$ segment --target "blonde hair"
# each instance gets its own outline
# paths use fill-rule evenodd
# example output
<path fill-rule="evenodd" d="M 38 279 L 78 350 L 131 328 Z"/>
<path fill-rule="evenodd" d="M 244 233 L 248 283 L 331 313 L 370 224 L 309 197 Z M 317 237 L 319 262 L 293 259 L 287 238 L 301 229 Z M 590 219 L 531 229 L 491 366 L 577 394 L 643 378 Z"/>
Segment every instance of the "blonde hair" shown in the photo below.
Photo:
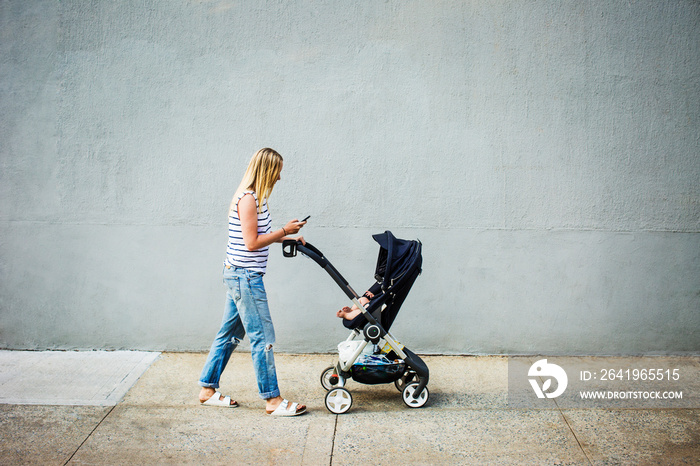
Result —
<path fill-rule="evenodd" d="M 242 180 L 237 190 L 238 194 L 251 189 L 256 193 L 258 200 L 258 213 L 261 212 L 263 203 L 270 195 L 282 169 L 283 158 L 279 153 L 272 149 L 268 148 L 263 148 L 256 152 L 250 161 Z"/>

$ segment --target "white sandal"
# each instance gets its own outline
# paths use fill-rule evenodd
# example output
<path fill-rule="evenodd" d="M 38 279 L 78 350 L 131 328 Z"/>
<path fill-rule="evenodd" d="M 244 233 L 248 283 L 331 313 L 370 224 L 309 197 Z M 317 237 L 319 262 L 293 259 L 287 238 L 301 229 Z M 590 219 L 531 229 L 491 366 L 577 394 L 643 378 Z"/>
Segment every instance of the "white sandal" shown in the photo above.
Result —
<path fill-rule="evenodd" d="M 231 404 L 231 396 L 226 396 L 222 401 L 221 397 L 223 396 L 220 392 L 216 391 L 210 398 L 202 403 L 202 405 L 209 406 L 225 407 L 234 408 L 238 407 L 238 403 L 235 401 Z"/>
<path fill-rule="evenodd" d="M 291 410 L 287 409 L 289 405 L 289 400 L 284 399 L 278 407 L 273 411 L 266 411 L 268 415 L 277 416 L 296 416 L 302 414 L 306 412 L 306 407 L 305 407 L 298 411 L 298 403 L 292 403 Z"/>

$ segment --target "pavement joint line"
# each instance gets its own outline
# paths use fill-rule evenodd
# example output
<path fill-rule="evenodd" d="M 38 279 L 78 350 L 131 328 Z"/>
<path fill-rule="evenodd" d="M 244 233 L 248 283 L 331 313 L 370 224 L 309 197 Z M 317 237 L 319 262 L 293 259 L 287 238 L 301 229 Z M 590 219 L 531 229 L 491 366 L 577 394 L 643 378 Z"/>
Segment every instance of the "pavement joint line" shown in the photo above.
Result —
<path fill-rule="evenodd" d="M 334 429 L 331 441 L 331 445 L 330 458 L 329 466 L 332 466 L 333 464 L 334 453 L 336 436 L 337 434 L 337 428 L 339 415 L 336 414 L 335 417 Z"/>
<path fill-rule="evenodd" d="M 581 450 L 587 461 L 589 465 L 592 465 L 592 463 L 576 434 L 561 408 L 557 405 L 560 414 L 564 420 L 570 430 Z M 556 400 L 555 403 L 556 405 Z"/>
<path fill-rule="evenodd" d="M 110 415 L 117 405 L 113 405 L 103 417 L 99 422 L 86 437 L 76 449 L 66 461 L 62 466 L 66 466 L 72 459 L 87 441 L 100 426 L 106 418 Z"/>
<path fill-rule="evenodd" d="M 562 409 L 558 404 L 556 399 L 552 399 L 553 402 L 557 410 L 569 429 L 577 443 L 580 449 L 587 461 L 590 466 L 592 463 L 576 434 L 568 420 L 565 415 Z M 538 377 L 540 382 L 544 383 L 543 377 Z"/>

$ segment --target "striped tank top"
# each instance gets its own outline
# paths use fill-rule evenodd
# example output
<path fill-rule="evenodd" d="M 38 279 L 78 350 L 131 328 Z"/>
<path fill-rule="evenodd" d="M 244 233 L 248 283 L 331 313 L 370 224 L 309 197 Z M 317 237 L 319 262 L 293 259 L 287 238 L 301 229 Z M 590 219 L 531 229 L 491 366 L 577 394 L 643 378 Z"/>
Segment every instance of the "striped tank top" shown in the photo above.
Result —
<path fill-rule="evenodd" d="M 254 251 L 250 251 L 246 248 L 243 238 L 240 219 L 238 213 L 238 203 L 243 196 L 247 194 L 252 194 L 256 203 L 256 210 L 258 210 L 259 202 L 256 193 L 252 191 L 246 191 L 239 195 L 235 202 L 233 207 L 229 213 L 229 235 L 225 265 L 246 268 L 255 271 L 265 273 L 268 259 L 269 246 Z M 267 206 L 265 199 L 258 215 L 258 234 L 267 234 L 271 232 L 271 218 Z"/>

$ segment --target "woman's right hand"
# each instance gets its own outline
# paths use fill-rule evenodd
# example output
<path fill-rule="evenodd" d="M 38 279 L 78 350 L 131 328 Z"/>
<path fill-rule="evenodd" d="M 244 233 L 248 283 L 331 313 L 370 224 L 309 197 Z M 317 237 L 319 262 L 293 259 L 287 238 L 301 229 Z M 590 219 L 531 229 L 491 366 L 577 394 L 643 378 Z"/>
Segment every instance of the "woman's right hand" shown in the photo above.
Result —
<path fill-rule="evenodd" d="M 298 219 L 294 219 L 286 224 L 284 228 L 285 232 L 289 235 L 297 234 L 300 230 L 306 223 L 305 221 L 303 222 L 299 222 Z"/>

